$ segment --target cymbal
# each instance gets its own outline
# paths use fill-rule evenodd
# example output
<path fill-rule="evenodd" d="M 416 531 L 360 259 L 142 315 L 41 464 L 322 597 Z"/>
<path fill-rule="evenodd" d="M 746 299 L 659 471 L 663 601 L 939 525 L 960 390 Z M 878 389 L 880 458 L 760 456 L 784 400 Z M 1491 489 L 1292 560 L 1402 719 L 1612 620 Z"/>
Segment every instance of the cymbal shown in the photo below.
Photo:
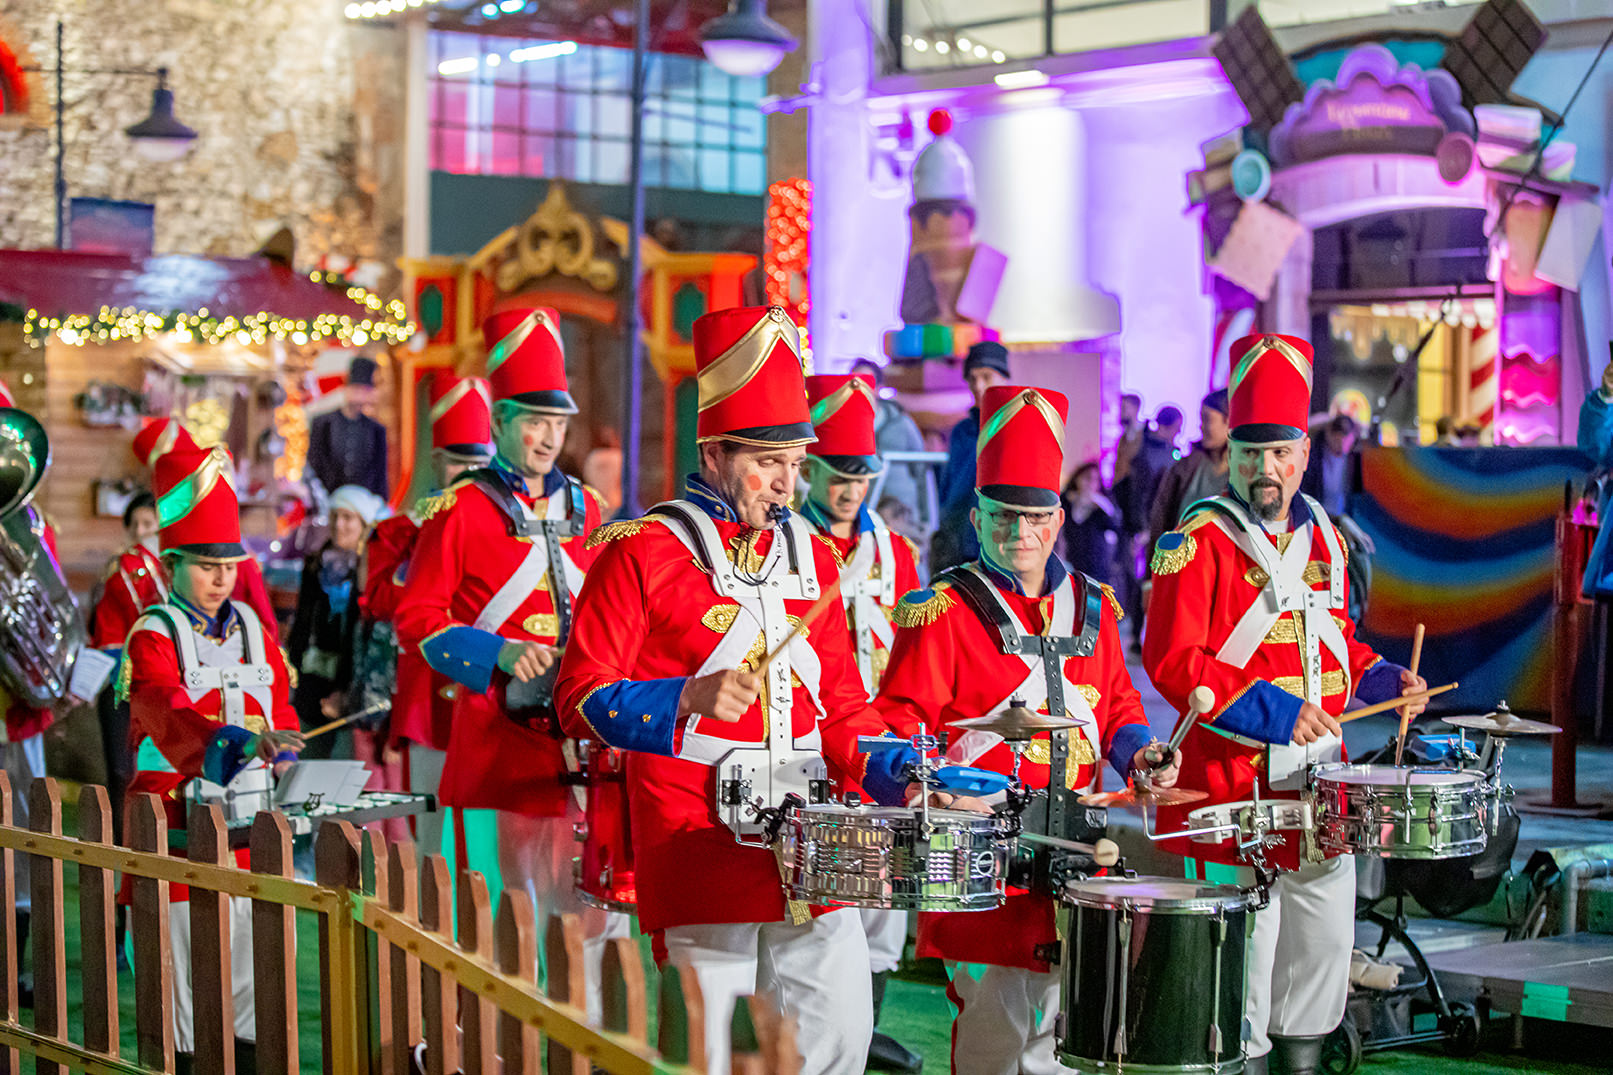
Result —
<path fill-rule="evenodd" d="M 1078 801 L 1084 805 L 1098 807 L 1128 807 L 1136 805 L 1151 806 L 1170 806 L 1190 804 L 1208 798 L 1208 792 L 1179 788 L 1137 788 L 1134 784 L 1116 791 L 1095 793 L 1079 797 Z"/>
<path fill-rule="evenodd" d="M 1021 706 L 1013 706 L 1001 712 L 980 717 L 954 721 L 952 726 L 964 730 L 978 730 L 992 733 L 1011 741 L 1032 739 L 1039 732 L 1069 729 L 1077 726 L 1078 722 L 1068 717 L 1038 713 Z"/>
<path fill-rule="evenodd" d="M 1499 710 L 1490 714 L 1457 716 L 1442 718 L 1445 723 L 1468 730 L 1485 732 L 1498 736 L 1538 734 L 1554 734 L 1561 731 L 1560 727 L 1541 722 L 1514 716 L 1508 710 Z"/>

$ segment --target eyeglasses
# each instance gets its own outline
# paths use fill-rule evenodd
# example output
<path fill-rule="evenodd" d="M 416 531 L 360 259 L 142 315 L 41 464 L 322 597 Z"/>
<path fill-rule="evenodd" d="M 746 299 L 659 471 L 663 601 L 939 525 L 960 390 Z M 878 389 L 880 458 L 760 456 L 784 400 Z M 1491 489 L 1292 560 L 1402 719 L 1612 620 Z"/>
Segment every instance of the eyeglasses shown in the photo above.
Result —
<path fill-rule="evenodd" d="M 1017 522 L 1023 526 L 1038 527 L 1052 523 L 1056 511 L 1023 512 L 1000 510 L 996 510 L 986 513 L 994 527 L 1007 529 Z"/>

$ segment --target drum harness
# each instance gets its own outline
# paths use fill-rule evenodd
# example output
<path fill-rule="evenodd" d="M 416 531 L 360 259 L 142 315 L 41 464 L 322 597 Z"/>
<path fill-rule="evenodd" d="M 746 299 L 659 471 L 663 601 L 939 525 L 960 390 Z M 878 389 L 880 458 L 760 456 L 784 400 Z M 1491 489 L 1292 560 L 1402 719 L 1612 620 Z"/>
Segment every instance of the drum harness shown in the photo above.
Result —
<path fill-rule="evenodd" d="M 1094 580 L 1071 573 L 1082 580 L 1079 626 L 1069 635 L 1038 635 L 1025 633 L 990 581 L 968 565 L 943 572 L 938 578 L 952 585 L 1004 655 L 1036 658 L 1042 666 L 1049 715 L 1067 716 L 1063 663 L 1068 656 L 1091 657 L 1095 651 L 1101 624 L 1103 590 Z M 1080 804 L 1076 793 L 1068 787 L 1069 757 L 1069 731 L 1061 729 L 1049 733 L 1049 778 L 1046 798 L 1038 803 L 1033 792 L 1010 792 L 1009 813 L 1028 831 L 1072 841 L 1089 842 L 1105 833 L 1108 811 Z M 1010 883 L 1055 895 L 1066 880 L 1092 872 L 1086 858 L 1051 848 L 1037 848 L 1027 870 L 1022 860 L 1016 860 L 1018 877 Z M 1010 705 L 1022 704 L 1015 698 Z"/>

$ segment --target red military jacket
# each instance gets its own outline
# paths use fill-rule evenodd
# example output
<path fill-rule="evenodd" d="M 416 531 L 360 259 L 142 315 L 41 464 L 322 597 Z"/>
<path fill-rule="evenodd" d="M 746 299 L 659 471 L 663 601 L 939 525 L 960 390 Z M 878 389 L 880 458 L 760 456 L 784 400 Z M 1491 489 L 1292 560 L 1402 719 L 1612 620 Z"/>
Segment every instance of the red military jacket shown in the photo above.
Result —
<path fill-rule="evenodd" d="M 1152 560 L 1153 592 L 1144 639 L 1144 667 L 1166 701 L 1184 713 L 1190 691 L 1203 684 L 1215 694 L 1215 708 L 1190 731 L 1183 743 L 1179 787 L 1209 792 L 1206 802 L 1158 810 L 1159 831 L 1185 827 L 1189 812 L 1204 805 L 1249 800 L 1258 776 L 1262 798 L 1299 798 L 1298 790 L 1272 790 L 1265 743 L 1288 744 L 1305 692 L 1304 635 L 1293 611 L 1280 612 L 1241 667 L 1220 657 L 1239 623 L 1270 582 L 1268 574 L 1233 538 L 1236 523 L 1209 501 L 1201 501 L 1177 529 L 1161 536 Z M 1320 706 L 1330 714 L 1339 715 L 1352 696 L 1371 702 L 1396 696 L 1400 672 L 1357 639 L 1346 606 L 1328 610 L 1346 649 L 1344 662 L 1326 645 L 1320 645 Z M 1297 496 L 1290 517 L 1296 528 L 1306 528 L 1311 542 L 1303 568 L 1303 584 L 1320 593 L 1328 590 L 1337 571 L 1342 582 L 1348 556 L 1330 521 Z M 1222 863 L 1236 863 L 1234 842 L 1204 843 L 1181 840 L 1161 844 L 1180 854 Z M 1300 864 L 1301 835 L 1296 831 L 1284 833 L 1286 843 L 1266 853 L 1271 864 L 1293 869 Z M 1283 551 L 1297 538 L 1261 532 L 1258 538 Z M 1330 531 L 1342 555 L 1335 564 L 1323 526 Z"/>
<path fill-rule="evenodd" d="M 137 771 L 126 793 L 131 797 L 146 791 L 160 795 L 167 809 L 170 830 L 186 825 L 185 785 L 201 775 L 217 729 L 225 721 L 220 690 L 186 688 L 179 653 L 166 620 L 149 612 L 137 621 L 128 638 L 119 676 L 119 696 L 130 704 L 130 741 L 136 750 Z M 300 724 L 289 699 L 291 679 L 282 653 L 265 631 L 264 660 L 272 673 L 272 685 L 244 692 L 245 717 L 242 725 L 256 733 L 267 729 L 296 730 Z M 201 664 L 209 667 L 245 663 L 244 625 L 240 613 L 224 616 L 225 632 L 223 640 L 205 637 Z M 198 635 L 210 627 L 205 617 L 177 603 L 166 606 L 175 616 L 185 617 Z M 187 899 L 184 886 L 173 885 L 172 899 Z M 256 615 L 248 608 L 243 615 Z"/>
<path fill-rule="evenodd" d="M 92 611 L 89 624 L 91 645 L 97 648 L 114 649 L 122 647 L 131 628 L 144 609 L 165 599 L 168 592 L 167 573 L 158 555 L 138 541 L 109 564 L 101 595 Z"/>
<path fill-rule="evenodd" d="M 932 588 L 907 595 L 896 611 L 897 639 L 875 705 L 898 735 L 909 736 L 918 730 L 948 734 L 948 760 L 1008 774 L 1012 770 L 1013 754 L 998 736 L 950 728 L 954 721 L 978 717 L 1004 708 L 1023 685 L 1031 692 L 1019 696 L 1032 708 L 1047 713 L 1045 679 L 1040 660 L 1002 653 L 992 633 L 944 576 Z M 1067 712 L 1085 724 L 1070 730 L 1067 783 L 1073 790 L 1093 786 L 1105 756 L 1122 772 L 1150 737 L 1139 694 L 1130 681 L 1118 628 L 1120 609 L 1105 586 L 1094 654 L 1065 657 L 1062 668 Z M 997 910 L 964 914 L 920 914 L 919 955 L 1044 970 L 1049 966 L 1034 956 L 1036 945 L 1057 942 L 1053 900 L 1021 889 L 1010 889 L 1006 904 Z M 1046 634 L 1057 621 L 1060 634 L 1080 634 L 1085 615 L 1084 576 L 1069 573 L 1056 558 L 1050 560 L 1048 595 L 1027 597 L 1013 578 L 987 568 L 982 571 L 1027 634 Z M 1026 787 L 1047 788 L 1050 756 L 1047 732 L 1032 740 L 1019 774 Z"/>
<path fill-rule="evenodd" d="M 920 586 L 914 546 L 904 536 L 888 531 L 888 546 L 877 535 L 885 525 L 866 516 L 848 537 L 837 537 L 809 508 L 802 514 L 833 549 L 841 565 L 843 605 L 852 634 L 854 659 L 872 696 L 888 664 L 895 631 L 893 619 L 899 599 Z M 879 550 L 888 547 L 891 561 L 888 565 Z M 866 559 L 867 566 L 853 577 L 855 566 Z M 860 633 L 866 629 L 869 635 L 865 640 Z M 861 611 L 867 618 L 866 624 L 859 615 Z M 865 658 L 863 647 L 870 651 Z"/>
<path fill-rule="evenodd" d="M 449 742 L 454 699 L 458 692 L 458 684 L 430 668 L 417 646 L 403 646 L 398 655 L 395 686 L 389 723 L 392 741 L 413 741 L 438 750 L 446 750 Z M 399 514 L 377 523 L 365 547 L 365 582 L 360 604 L 365 614 L 376 621 L 394 624 L 421 526 L 411 514 Z"/>
<path fill-rule="evenodd" d="M 552 564 L 535 571 L 535 557 L 546 552 L 544 539 L 510 536 L 504 512 L 468 477 L 422 503 L 422 523 L 394 624 L 401 647 L 416 648 L 430 667 L 458 681 L 439 799 L 448 807 L 501 809 L 533 816 L 562 816 L 568 811 L 569 789 L 560 781 L 567 769 L 559 739 L 515 723 L 502 712 L 502 691 L 509 677 L 497 669 L 497 653 L 504 641 L 533 641 L 552 646 L 562 643 L 553 587 L 579 581 L 595 555 L 580 536 L 564 539 L 562 549 L 572 565 L 557 573 Z M 541 496 L 517 488 L 511 493 L 538 518 L 557 517 L 573 508 L 570 479 L 552 470 Z M 596 493 L 582 497 L 586 532 L 598 527 L 601 511 Z"/>
<path fill-rule="evenodd" d="M 786 902 L 774 853 L 763 847 L 741 845 L 718 817 L 714 805 L 716 769 L 708 760 L 725 742 L 760 743 L 771 731 L 765 693 L 736 724 L 676 716 L 681 687 L 723 646 L 740 643 L 742 606 L 716 592 L 712 579 L 666 522 L 645 519 L 614 523 L 589 538 L 599 552 L 579 598 L 574 633 L 561 667 L 555 700 L 568 733 L 629 750 L 626 767 L 640 922 L 646 930 L 705 923 L 779 922 L 786 916 Z M 850 636 L 843 616 L 824 615 L 791 644 L 791 729 L 794 744 L 816 741 L 831 778 L 856 788 L 864 776 L 866 756 L 856 752 L 857 735 L 881 735 L 887 727 L 869 705 L 851 656 Z M 696 500 L 696 479 L 691 479 L 691 498 L 707 512 L 736 572 L 761 570 L 778 539 L 777 530 L 743 530 L 712 497 Z M 838 569 L 835 554 L 822 539 L 809 538 L 813 571 L 826 584 Z M 727 667 L 754 669 L 766 653 L 761 630 Z M 811 600 L 785 600 L 788 618 L 803 616 Z"/>

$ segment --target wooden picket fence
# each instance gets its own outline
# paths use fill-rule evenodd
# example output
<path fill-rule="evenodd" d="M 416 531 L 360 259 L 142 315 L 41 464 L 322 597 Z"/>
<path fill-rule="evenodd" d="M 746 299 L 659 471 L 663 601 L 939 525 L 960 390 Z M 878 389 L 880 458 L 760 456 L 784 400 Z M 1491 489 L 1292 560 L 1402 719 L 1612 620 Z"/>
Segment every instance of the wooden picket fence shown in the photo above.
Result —
<path fill-rule="evenodd" d="M 111 807 L 104 787 L 84 785 L 77 803 L 78 837 L 63 835 L 61 790 L 53 779 L 37 779 L 29 791 L 29 828 L 14 828 L 11 784 L 0 771 L 0 899 L 15 905 L 15 854 L 31 854 L 31 958 L 35 996 L 31 1026 L 19 1021 L 18 942 L 14 915 L 0 913 L 0 1075 L 20 1072 L 26 1055 L 39 1073 L 81 1071 L 137 1075 L 175 1070 L 169 885 L 189 885 L 196 1070 L 234 1075 L 231 960 L 251 957 L 255 976 L 258 1072 L 297 1075 L 300 1069 L 294 914 L 301 910 L 317 915 L 322 1071 L 336 1075 L 410 1075 L 417 1043 L 424 1042 L 427 1075 L 451 1073 L 697 1075 L 706 1065 L 700 991 L 688 967 L 668 967 L 659 977 L 659 1052 L 649 1045 L 646 974 L 636 940 L 612 939 L 605 951 L 603 1026 L 588 1026 L 584 1012 L 582 929 L 571 915 L 550 920 L 544 934 L 548 990 L 539 989 L 536 972 L 539 929 L 527 894 L 505 890 L 494 914 L 485 879 L 474 871 L 461 876 L 455 904 L 448 863 L 439 855 L 417 862 L 414 845 L 327 820 L 315 835 L 315 882 L 293 878 L 291 830 L 283 814 L 260 812 L 250 830 L 250 869 L 238 868 L 218 806 L 196 807 L 187 824 L 188 859 L 171 856 L 163 806 L 154 794 L 130 802 L 125 847 L 112 843 Z M 757 998 L 747 998 L 735 1009 L 732 1071 L 746 1075 L 798 1075 L 794 1025 Z M 135 987 L 135 1057 L 121 1056 L 115 941 L 114 872 L 134 878 L 129 918 Z M 79 967 L 66 966 L 64 866 L 78 869 Z M 253 951 L 229 950 L 229 897 L 252 902 Z M 68 1000 L 75 978 L 83 1000 L 82 1042 L 69 1040 Z"/>

